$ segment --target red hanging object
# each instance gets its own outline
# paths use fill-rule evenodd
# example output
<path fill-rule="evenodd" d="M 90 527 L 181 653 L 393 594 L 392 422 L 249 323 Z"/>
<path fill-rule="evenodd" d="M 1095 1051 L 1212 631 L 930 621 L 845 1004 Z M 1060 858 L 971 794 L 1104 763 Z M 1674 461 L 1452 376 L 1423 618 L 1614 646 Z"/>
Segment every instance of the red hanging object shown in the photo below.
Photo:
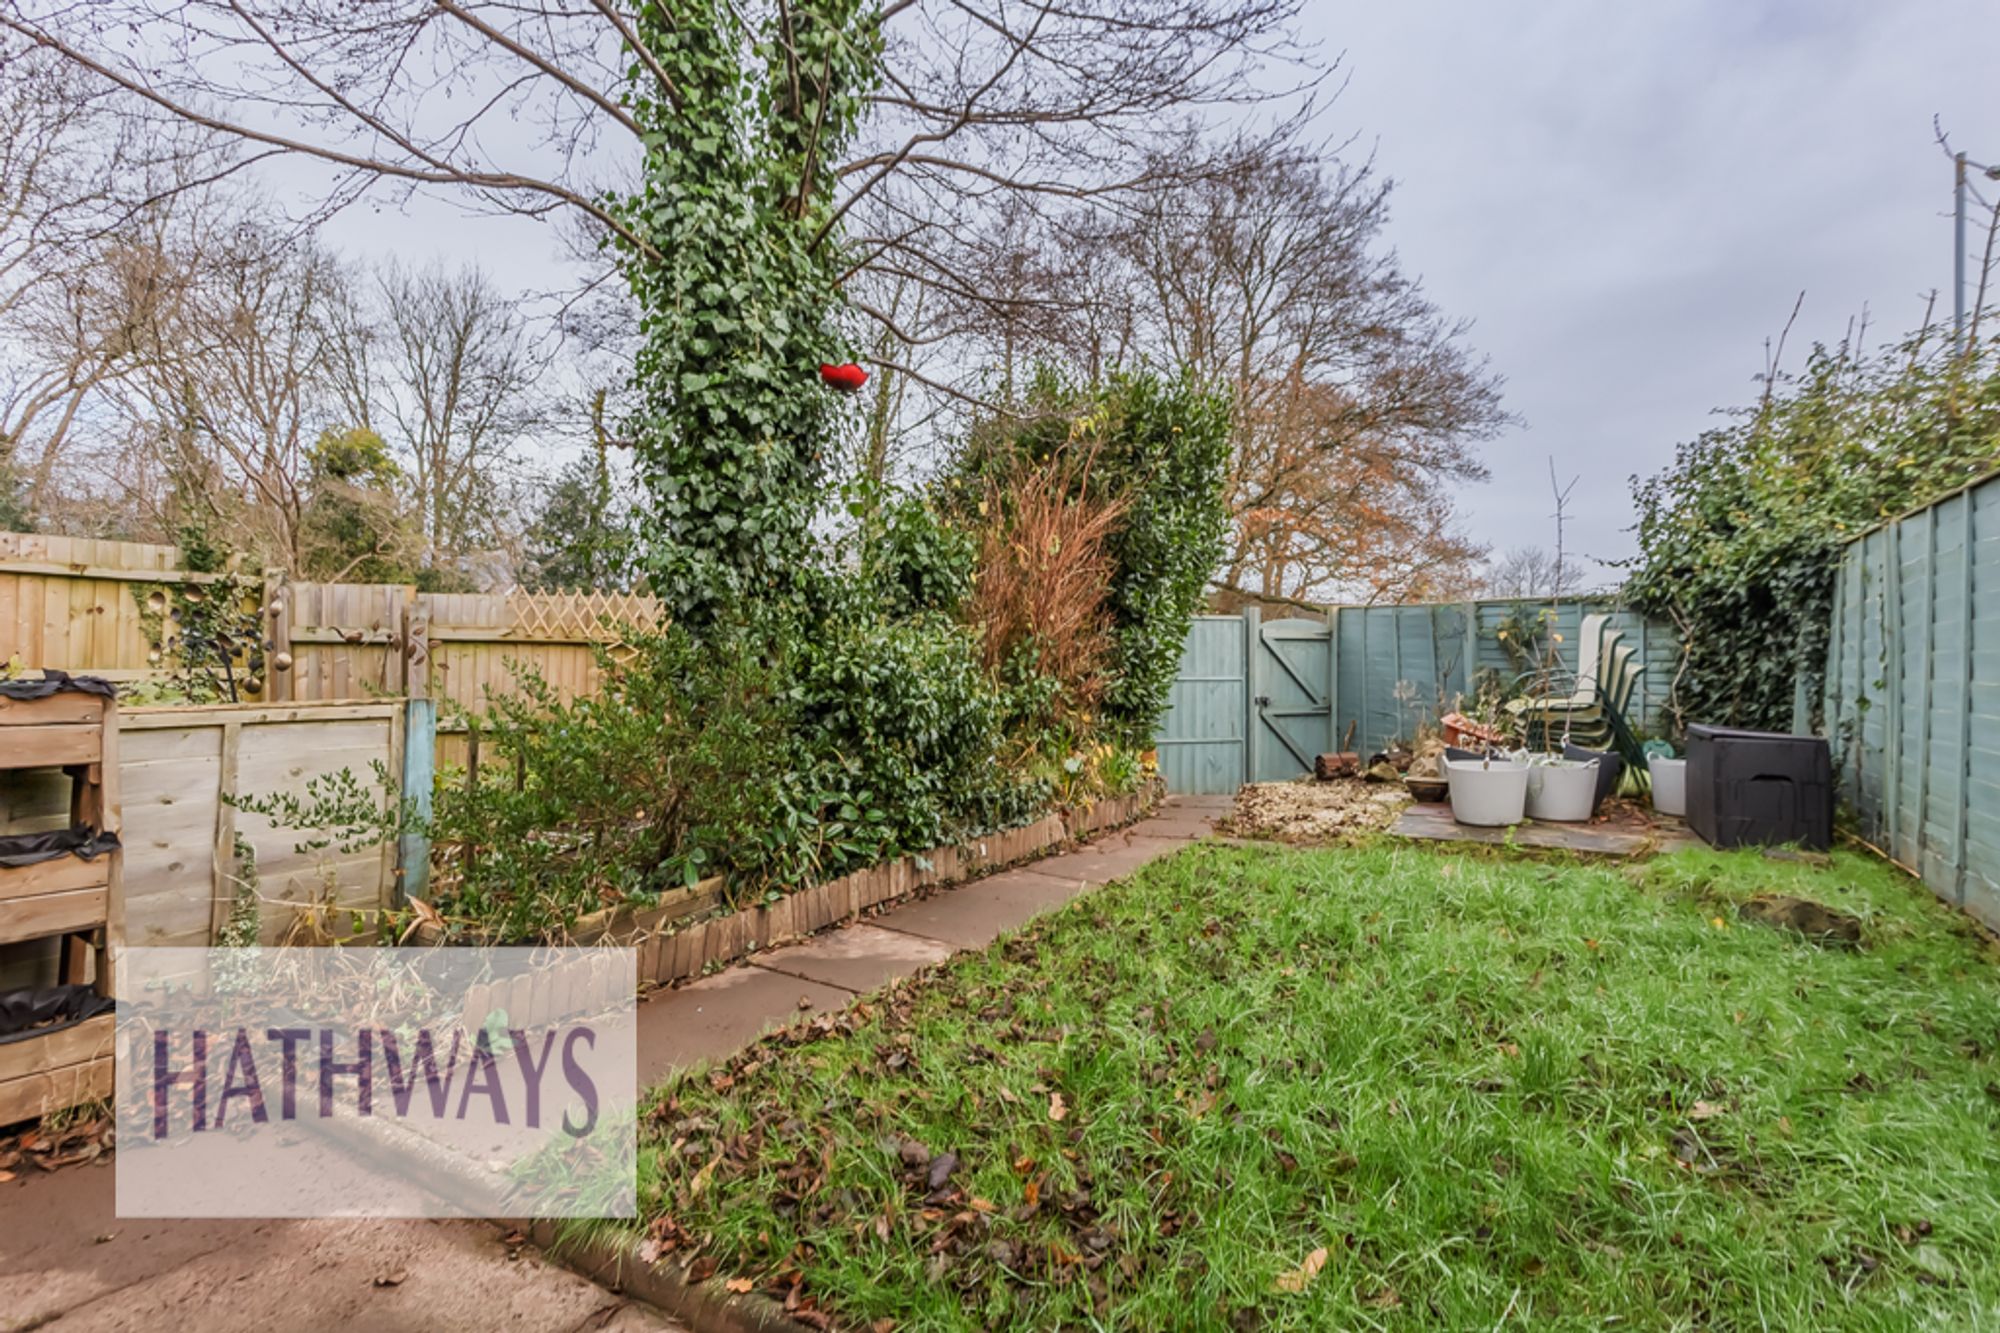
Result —
<path fill-rule="evenodd" d="M 869 379 L 868 372 L 852 362 L 839 365 L 822 363 L 819 368 L 820 379 L 829 387 L 841 392 L 851 394 L 859 391 Z"/>

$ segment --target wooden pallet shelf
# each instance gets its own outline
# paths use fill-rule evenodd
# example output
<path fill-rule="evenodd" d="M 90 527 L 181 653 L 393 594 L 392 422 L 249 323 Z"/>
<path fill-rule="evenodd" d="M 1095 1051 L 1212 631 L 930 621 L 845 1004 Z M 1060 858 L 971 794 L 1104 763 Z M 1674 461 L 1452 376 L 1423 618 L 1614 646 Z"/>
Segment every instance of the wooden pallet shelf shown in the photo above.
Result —
<path fill-rule="evenodd" d="M 60 984 L 92 984 L 101 995 L 112 993 L 114 949 L 122 946 L 121 851 L 112 848 L 87 859 L 72 853 L 18 867 L 0 867 L 0 946 L 52 938 L 60 941 L 56 972 Z M 32 700 L 0 699 L 0 770 L 61 768 L 71 781 L 70 823 L 101 834 L 118 832 L 117 753 L 118 719 L 116 702 L 97 694 L 67 691 Z M 111 1094 L 114 1015 L 108 1013 L 40 1034 L 0 1043 L 0 1125 L 33 1118 Z"/>

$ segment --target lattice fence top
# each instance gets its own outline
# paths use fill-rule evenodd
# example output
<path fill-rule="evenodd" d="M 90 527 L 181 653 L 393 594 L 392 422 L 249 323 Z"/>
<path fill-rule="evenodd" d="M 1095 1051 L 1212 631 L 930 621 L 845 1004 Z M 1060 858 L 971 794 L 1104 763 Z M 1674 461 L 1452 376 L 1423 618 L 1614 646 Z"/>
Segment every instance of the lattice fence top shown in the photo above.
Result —
<path fill-rule="evenodd" d="M 516 636 L 531 638 L 577 638 L 595 640 L 616 639 L 615 626 L 632 625 L 650 628 L 660 624 L 663 606 L 658 599 L 641 595 L 591 591 L 587 592 L 542 594 L 514 593 L 507 598 L 512 616 L 510 630 Z"/>

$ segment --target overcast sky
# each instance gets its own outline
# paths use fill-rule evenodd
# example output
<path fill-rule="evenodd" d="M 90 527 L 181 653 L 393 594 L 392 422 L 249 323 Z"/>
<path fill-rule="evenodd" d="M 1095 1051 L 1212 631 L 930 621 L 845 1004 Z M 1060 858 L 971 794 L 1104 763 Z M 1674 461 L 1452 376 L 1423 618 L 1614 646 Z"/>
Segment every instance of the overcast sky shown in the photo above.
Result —
<path fill-rule="evenodd" d="M 1507 403 L 1524 424 L 1486 448 L 1494 480 L 1463 497 L 1468 531 L 1490 545 L 1552 544 L 1549 458 L 1565 480 L 1574 476 L 1571 547 L 1601 559 L 1631 551 L 1630 475 L 1655 471 L 1720 408 L 1752 397 L 1764 347 L 1805 292 L 1788 365 L 1812 339 L 1836 340 L 1865 304 L 1883 338 L 1915 326 L 1933 288 L 1948 311 L 1950 166 L 1931 138 L 1934 114 L 1973 157 L 2000 162 L 2000 3 L 1989 0 L 1690 0 L 1645 5 L 1581 0 L 1405 0 L 1389 5 L 1312 2 L 1309 35 L 1343 60 L 1349 86 L 1327 121 L 1399 182 L 1388 235 L 1446 312 L 1475 320 L 1473 340 L 1507 379 Z M 413 217 L 356 209 L 336 221 L 335 240 L 348 249 L 478 260 L 502 283 L 531 288 L 556 281 L 547 229 L 426 206 Z"/>
<path fill-rule="evenodd" d="M 1494 480 L 1464 497 L 1468 530 L 1493 546 L 1552 543 L 1549 457 L 1563 478 L 1580 477 L 1572 502 L 1574 545 L 1594 557 L 1615 558 L 1632 550 L 1631 474 L 1654 472 L 1722 406 L 1751 399 L 1764 348 L 1805 292 L 1786 365 L 1813 339 L 1836 341 L 1864 304 L 1883 337 L 1917 326 L 1931 289 L 1949 313 L 1951 166 L 1933 140 L 1933 115 L 1972 158 L 2000 162 L 2000 5 L 1990 0 L 1715 0 L 1638 4 L 1575 0 L 1402 0 L 1394 5 L 1313 4 L 1313 35 L 1344 58 L 1351 81 L 1335 115 L 1361 133 L 1399 185 L 1388 235 L 1445 310 L 1477 321 L 1472 339 L 1508 380 L 1507 402 L 1525 424 L 1486 449 Z"/>

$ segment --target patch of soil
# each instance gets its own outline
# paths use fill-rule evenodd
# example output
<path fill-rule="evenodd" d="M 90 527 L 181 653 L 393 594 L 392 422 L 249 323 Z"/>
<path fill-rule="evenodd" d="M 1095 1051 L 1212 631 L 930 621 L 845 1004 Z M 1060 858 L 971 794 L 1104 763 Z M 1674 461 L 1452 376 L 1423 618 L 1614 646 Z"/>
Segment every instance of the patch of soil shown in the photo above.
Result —
<path fill-rule="evenodd" d="M 1854 916 L 1796 896 L 1776 894 L 1762 894 L 1748 900 L 1739 907 L 1739 916 L 1742 920 L 1793 931 L 1818 944 L 1831 947 L 1855 948 L 1861 944 L 1861 921 Z"/>
<path fill-rule="evenodd" d="M 1220 827 L 1233 836 L 1306 844 L 1331 841 L 1356 833 L 1388 828 L 1411 799 L 1402 787 L 1350 779 L 1324 782 L 1310 780 L 1250 784 L 1240 790 L 1234 809 Z"/>

